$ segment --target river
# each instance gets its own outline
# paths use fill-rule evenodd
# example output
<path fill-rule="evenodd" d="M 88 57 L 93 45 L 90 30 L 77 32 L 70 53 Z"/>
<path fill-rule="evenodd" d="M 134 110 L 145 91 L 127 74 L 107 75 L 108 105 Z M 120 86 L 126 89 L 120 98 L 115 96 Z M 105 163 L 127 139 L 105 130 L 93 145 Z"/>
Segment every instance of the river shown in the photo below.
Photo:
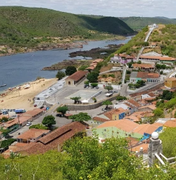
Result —
<path fill-rule="evenodd" d="M 76 49 L 62 50 L 56 49 L 52 50 L 42 51 L 33 52 L 8 56 L 0 57 L 0 85 L 4 84 L 8 85 L 0 88 L 0 92 L 10 87 L 13 87 L 24 83 L 27 82 L 35 80 L 38 77 L 50 78 L 54 78 L 56 74 L 56 71 L 42 71 L 40 70 L 44 67 L 51 66 L 51 65 L 62 61 L 66 59 L 72 59 L 72 58 L 69 57 L 69 53 L 72 52 L 80 50 L 80 48 L 74 48 Z M 98 47 L 102 48 L 108 45 L 109 44 L 117 44 L 127 43 L 130 39 L 131 37 L 126 38 L 128 39 L 122 40 L 111 40 L 93 41 L 89 41 L 87 45 L 83 45 L 83 49 L 82 47 L 81 50 L 89 50 L 93 48 L 98 48 Z M 77 57 L 73 59 L 75 59 L 79 59 Z"/>

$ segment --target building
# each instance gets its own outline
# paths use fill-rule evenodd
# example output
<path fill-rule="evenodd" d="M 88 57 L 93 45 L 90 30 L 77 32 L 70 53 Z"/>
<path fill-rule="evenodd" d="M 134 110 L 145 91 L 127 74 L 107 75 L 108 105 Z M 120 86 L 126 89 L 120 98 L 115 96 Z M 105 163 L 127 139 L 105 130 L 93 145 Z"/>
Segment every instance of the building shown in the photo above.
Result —
<path fill-rule="evenodd" d="M 155 65 L 153 64 L 147 64 L 144 63 L 140 64 L 132 64 L 133 69 L 136 70 L 150 71 L 154 71 L 155 69 Z"/>
<path fill-rule="evenodd" d="M 136 61 L 136 58 L 133 56 L 132 56 L 125 54 L 118 54 L 120 55 L 116 54 L 115 54 L 113 58 L 110 59 L 110 62 L 113 63 L 117 63 L 126 64 L 132 61 Z"/>
<path fill-rule="evenodd" d="M 174 58 L 166 56 L 153 56 L 145 55 L 141 55 L 139 58 L 139 60 L 143 61 L 141 62 L 145 61 L 146 63 L 146 61 L 153 62 L 157 62 L 168 63 L 172 63 L 176 61 L 176 58 Z"/>
<path fill-rule="evenodd" d="M 86 127 L 87 126 L 79 122 L 72 122 L 57 129 L 48 134 L 47 134 L 43 137 L 39 138 L 37 141 L 28 143 L 17 143 L 13 145 L 10 146 L 8 150 L 3 153 L 3 156 L 8 157 L 10 156 L 10 152 L 18 153 L 21 154 L 26 155 L 35 154 L 44 153 L 50 150 L 56 150 L 61 151 L 61 150 L 63 143 L 72 137 L 76 134 L 80 132 L 85 131 Z"/>
<path fill-rule="evenodd" d="M 166 79 L 165 83 L 165 87 L 166 86 L 170 88 L 176 88 L 176 78 L 175 77 L 171 77 L 171 78 Z"/>
<path fill-rule="evenodd" d="M 87 74 L 88 74 L 88 71 L 78 71 L 76 72 L 65 79 L 65 84 L 68 86 L 75 86 L 76 85 L 85 79 Z"/>
<path fill-rule="evenodd" d="M 160 82 L 160 74 L 156 73 L 141 72 L 132 72 L 130 78 L 130 82 L 133 83 L 137 83 L 137 81 L 142 80 L 148 83 L 155 83 Z"/>
<path fill-rule="evenodd" d="M 39 139 L 43 137 L 49 133 L 51 131 L 49 130 L 37 129 L 31 128 L 33 129 L 30 129 L 17 137 L 17 141 L 20 142 L 26 143 L 35 142 Z"/>

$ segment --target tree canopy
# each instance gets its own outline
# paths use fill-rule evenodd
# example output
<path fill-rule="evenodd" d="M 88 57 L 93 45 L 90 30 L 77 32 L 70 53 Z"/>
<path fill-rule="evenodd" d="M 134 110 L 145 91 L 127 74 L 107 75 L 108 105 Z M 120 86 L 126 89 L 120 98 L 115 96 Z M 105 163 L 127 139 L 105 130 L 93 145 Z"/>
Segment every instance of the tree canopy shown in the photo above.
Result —
<path fill-rule="evenodd" d="M 59 112 L 63 114 L 64 116 L 65 114 L 68 110 L 68 107 L 66 106 L 62 106 L 57 108 L 57 112 Z"/>
<path fill-rule="evenodd" d="M 81 112 L 78 114 L 76 114 L 69 117 L 69 119 L 73 119 L 71 120 L 76 121 L 82 122 L 80 121 L 86 121 L 91 120 L 91 116 L 90 116 L 86 113 Z"/>
<path fill-rule="evenodd" d="M 65 73 L 61 71 L 58 71 L 56 75 L 56 78 L 60 79 L 59 80 L 63 78 L 64 76 L 65 78 Z"/>
<path fill-rule="evenodd" d="M 44 130 L 49 129 L 47 127 L 42 124 L 35 124 L 37 125 L 32 125 L 28 128 L 30 129 L 34 128 L 35 129 L 46 129 Z"/>
<path fill-rule="evenodd" d="M 113 87 L 111 85 L 107 85 L 106 87 L 105 85 L 105 89 L 109 90 L 107 91 L 110 92 L 108 91 L 113 90 Z"/>
<path fill-rule="evenodd" d="M 92 72 L 87 75 L 87 80 L 88 78 L 89 82 L 93 83 L 98 81 L 98 79 L 99 73 L 95 72 Z"/>
<path fill-rule="evenodd" d="M 51 115 L 49 115 L 45 117 L 44 118 L 42 122 L 42 124 L 48 127 L 49 128 L 53 127 L 51 126 L 55 124 L 56 124 L 55 117 Z"/>
<path fill-rule="evenodd" d="M 74 100 L 74 104 L 79 103 L 79 102 L 81 98 L 82 97 L 71 97 L 70 99 Z"/>
<path fill-rule="evenodd" d="M 112 102 L 108 100 L 107 100 L 103 102 L 102 105 L 106 105 L 105 109 L 108 109 L 108 106 L 113 104 L 112 103 Z"/>
<path fill-rule="evenodd" d="M 65 75 L 71 75 L 77 71 L 75 66 L 68 66 L 66 69 L 65 73 L 67 74 Z"/>

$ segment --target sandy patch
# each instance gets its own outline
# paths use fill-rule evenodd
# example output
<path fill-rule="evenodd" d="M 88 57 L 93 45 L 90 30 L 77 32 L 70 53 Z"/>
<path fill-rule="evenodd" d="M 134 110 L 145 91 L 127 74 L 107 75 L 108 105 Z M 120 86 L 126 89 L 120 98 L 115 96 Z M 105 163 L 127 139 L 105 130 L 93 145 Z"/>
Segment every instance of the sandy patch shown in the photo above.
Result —
<path fill-rule="evenodd" d="M 52 78 L 54 79 L 42 79 L 38 80 L 28 83 L 31 86 L 27 89 L 24 89 L 25 85 L 20 86 L 20 89 L 13 88 L 15 89 L 11 90 L 7 89 L 4 96 L 1 95 L 0 98 L 0 109 L 12 109 L 23 108 L 27 110 L 30 110 L 34 108 L 33 99 L 35 96 L 57 82 L 57 78 Z"/>

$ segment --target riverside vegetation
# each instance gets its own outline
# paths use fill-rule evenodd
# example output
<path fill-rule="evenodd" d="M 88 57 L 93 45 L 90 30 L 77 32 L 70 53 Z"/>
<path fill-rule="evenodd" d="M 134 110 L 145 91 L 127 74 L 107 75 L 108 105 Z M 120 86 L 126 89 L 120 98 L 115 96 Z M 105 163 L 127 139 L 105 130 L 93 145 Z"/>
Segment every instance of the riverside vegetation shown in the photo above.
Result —
<path fill-rule="evenodd" d="M 133 34 L 134 32 L 129 26 L 119 19 L 112 17 L 94 16 L 78 15 L 56 11 L 47 9 L 37 8 L 15 7 L 0 7 L 0 55 L 13 53 L 22 52 L 33 50 L 38 50 L 50 48 L 56 48 L 59 43 L 67 43 L 71 42 L 75 40 L 96 39 L 114 38 L 118 36 L 116 35 L 124 36 Z"/>

